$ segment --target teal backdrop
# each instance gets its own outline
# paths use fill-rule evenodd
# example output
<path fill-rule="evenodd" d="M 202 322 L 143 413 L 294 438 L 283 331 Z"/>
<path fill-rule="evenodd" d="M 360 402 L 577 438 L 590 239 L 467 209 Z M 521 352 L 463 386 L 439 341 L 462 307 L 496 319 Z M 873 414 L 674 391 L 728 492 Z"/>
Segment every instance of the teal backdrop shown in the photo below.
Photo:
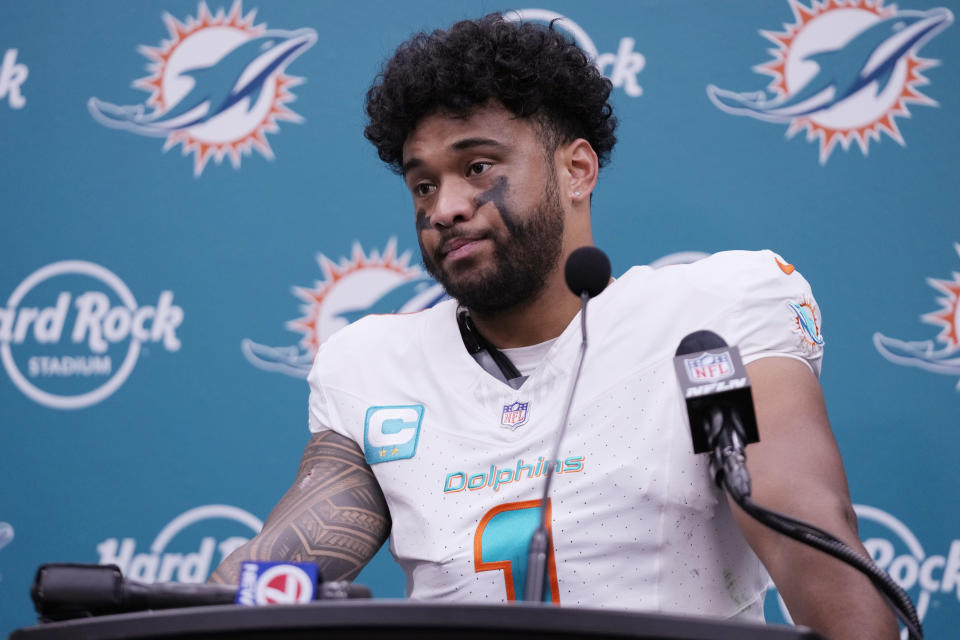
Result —
<path fill-rule="evenodd" d="M 48 561 L 115 562 L 139 580 L 203 581 L 225 553 L 253 534 L 292 479 L 307 435 L 305 372 L 319 342 L 366 311 L 423 308 L 439 295 L 420 268 L 412 209 L 402 181 L 384 168 L 362 135 L 364 93 L 386 56 L 411 33 L 497 10 L 518 10 L 527 20 L 566 16 L 557 26 L 579 41 L 613 82 L 619 142 L 592 201 L 596 242 L 610 255 L 616 275 L 635 264 L 682 261 L 726 248 L 773 249 L 795 265 L 814 286 L 827 345 L 822 381 L 867 548 L 917 602 L 929 638 L 951 638 L 960 624 L 960 493 L 957 476 L 960 265 L 960 160 L 960 46 L 954 0 L 852 1 L 774 0 L 645 0 L 587 3 L 560 0 L 520 5 L 491 1 L 358 2 L 174 0 L 71 2 L 9 0 L 0 4 L 0 230 L 0 635 L 35 621 L 28 590 L 37 566 Z M 403 575 L 384 548 L 359 578 L 379 597 L 403 597 Z M 766 606 L 770 621 L 784 621 L 774 594 Z"/>

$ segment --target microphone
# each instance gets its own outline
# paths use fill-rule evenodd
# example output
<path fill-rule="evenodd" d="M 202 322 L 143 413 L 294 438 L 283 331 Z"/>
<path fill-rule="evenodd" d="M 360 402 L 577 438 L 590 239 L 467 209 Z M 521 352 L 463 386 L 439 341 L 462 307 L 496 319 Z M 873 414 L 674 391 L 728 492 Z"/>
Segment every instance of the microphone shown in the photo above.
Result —
<path fill-rule="evenodd" d="M 52 563 L 39 566 L 31 591 L 32 600 L 42 622 L 64 620 L 127 612 L 197 606 L 232 604 L 239 601 L 244 592 L 242 577 L 240 590 L 235 586 L 212 584 L 161 583 L 149 584 L 127 579 L 116 565 L 105 565 L 66 563 Z M 311 599 L 340 599 L 370 597 L 370 591 L 365 587 L 344 582 L 321 582 L 319 590 L 311 591 Z M 256 595 L 263 591 L 292 591 L 284 579 L 283 584 L 267 584 L 265 589 L 256 589 Z M 269 569 L 283 563 L 243 563 Z M 259 596 L 256 600 L 239 604 L 262 604 L 271 602 L 269 597 L 263 601 Z M 286 562 L 285 567 L 296 567 Z M 282 598 L 273 601 L 284 602 Z"/>
<path fill-rule="evenodd" d="M 201 584 L 158 584 L 152 585 L 126 580 L 117 565 L 102 565 L 62 563 L 40 565 L 30 592 L 41 621 L 60 620 L 142 610 L 234 603 L 236 588 L 223 585 Z"/>
<path fill-rule="evenodd" d="M 728 346 L 721 337 L 711 331 L 703 330 L 686 335 L 677 348 L 674 361 L 677 377 L 686 402 L 695 454 L 710 452 L 710 469 L 717 485 L 725 489 L 744 512 L 762 524 L 780 533 L 841 560 L 866 575 L 883 596 L 887 603 L 904 624 L 911 640 L 923 640 L 922 627 L 914 606 L 905 591 L 870 558 L 862 555 L 828 532 L 803 521 L 761 506 L 752 500 L 749 474 L 745 466 L 745 445 L 759 440 L 749 380 L 737 348 Z"/>
<path fill-rule="evenodd" d="M 551 469 L 558 458 L 561 442 L 565 432 L 573 397 L 580 374 L 587 345 L 586 320 L 586 310 L 589 299 L 601 293 L 610 281 L 611 267 L 609 259 L 603 251 L 593 246 L 583 246 L 571 252 L 565 264 L 565 279 L 569 289 L 581 299 L 581 342 L 577 366 L 568 391 L 565 407 L 552 454 L 547 463 Z M 547 529 L 550 488 L 554 471 L 547 472 L 541 503 L 541 517 L 539 525 L 532 535 L 528 551 L 528 560 L 524 588 L 524 601 L 542 602 L 545 592 L 549 535 Z"/>
<path fill-rule="evenodd" d="M 583 301 L 583 295 L 587 293 L 587 298 L 594 297 L 604 290 L 609 282 L 611 274 L 611 267 L 609 259 L 603 251 L 593 246 L 584 246 L 573 251 L 568 258 L 565 267 L 565 278 L 568 288 Z"/>
<path fill-rule="evenodd" d="M 677 348 L 674 361 L 677 377 L 685 399 L 690 424 L 694 453 L 710 452 L 710 469 L 716 483 L 722 487 L 725 479 L 730 490 L 744 496 L 750 496 L 750 480 L 745 467 L 745 445 L 759 440 L 749 380 L 737 348 L 731 347 L 718 335 L 710 331 L 702 330 L 687 335 Z"/>

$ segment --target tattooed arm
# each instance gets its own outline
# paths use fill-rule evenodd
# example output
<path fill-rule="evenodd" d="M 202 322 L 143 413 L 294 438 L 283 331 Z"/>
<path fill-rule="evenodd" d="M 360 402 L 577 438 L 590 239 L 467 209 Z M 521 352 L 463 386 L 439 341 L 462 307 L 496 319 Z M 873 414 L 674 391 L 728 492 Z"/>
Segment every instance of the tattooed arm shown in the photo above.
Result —
<path fill-rule="evenodd" d="M 391 523 L 387 506 L 379 486 L 356 443 L 332 431 L 323 431 L 313 435 L 305 449 L 295 481 L 269 515 L 261 532 L 253 539 L 229 555 L 214 572 L 209 581 L 224 584 L 237 584 L 240 565 L 246 560 L 316 562 L 325 581 L 353 579 L 388 537 Z"/>

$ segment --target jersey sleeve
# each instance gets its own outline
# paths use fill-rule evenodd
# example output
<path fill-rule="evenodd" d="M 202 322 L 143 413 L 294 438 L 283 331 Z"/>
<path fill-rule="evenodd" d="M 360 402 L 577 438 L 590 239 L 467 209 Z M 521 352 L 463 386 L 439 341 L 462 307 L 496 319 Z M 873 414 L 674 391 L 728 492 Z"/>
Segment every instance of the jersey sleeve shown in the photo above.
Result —
<path fill-rule="evenodd" d="M 409 391 L 405 385 L 410 380 L 399 372 L 406 371 L 406 364 L 422 356 L 422 350 L 411 345 L 417 341 L 410 338 L 422 329 L 416 321 L 420 314 L 377 315 L 371 314 L 337 331 L 321 344 L 307 379 L 310 390 L 308 405 L 308 425 L 311 432 L 330 430 L 355 442 L 361 449 L 365 451 L 366 417 L 371 407 L 383 403 L 382 398 L 407 398 Z M 390 403 L 403 404 L 399 399 Z"/>
<path fill-rule="evenodd" d="M 346 429 L 331 395 L 331 391 L 327 386 L 337 368 L 335 364 L 336 356 L 335 350 L 325 349 L 325 343 L 319 349 L 313 365 L 307 379 L 310 390 L 308 402 L 308 429 L 313 433 L 330 430 L 350 439 L 355 439 Z"/>
<path fill-rule="evenodd" d="M 729 344 L 738 345 L 744 364 L 766 357 L 777 356 L 793 357 L 806 363 L 816 375 L 820 375 L 824 344 L 821 314 L 809 284 L 796 268 L 776 253 L 767 250 L 755 252 L 738 251 L 724 252 L 702 262 L 713 261 L 707 281 L 712 281 L 717 288 L 725 290 L 733 305 L 724 323 L 725 338 Z"/>

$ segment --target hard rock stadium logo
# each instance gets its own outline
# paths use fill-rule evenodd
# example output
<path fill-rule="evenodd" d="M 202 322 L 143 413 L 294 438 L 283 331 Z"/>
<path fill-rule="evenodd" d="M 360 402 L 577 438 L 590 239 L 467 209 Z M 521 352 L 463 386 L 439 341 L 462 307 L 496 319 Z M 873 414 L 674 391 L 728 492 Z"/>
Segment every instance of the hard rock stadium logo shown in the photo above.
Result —
<path fill-rule="evenodd" d="M 14 289 L 4 306 L 0 306 L 0 362 L 15 386 L 30 399 L 49 408 L 71 410 L 89 407 L 106 399 L 125 383 L 142 355 L 149 354 L 151 344 L 155 354 L 161 346 L 168 352 L 178 352 L 182 346 L 177 333 L 184 319 L 184 310 L 174 303 L 174 291 L 161 291 L 154 304 L 140 304 L 126 283 L 104 266 L 82 260 L 65 260 L 46 265 L 33 272 Z"/>
<path fill-rule="evenodd" d="M 448 297 L 442 287 L 415 265 L 409 265 L 411 254 L 407 252 L 397 255 L 396 239 L 390 238 L 382 252 L 374 250 L 368 256 L 359 243 L 354 243 L 350 258 L 342 257 L 337 263 L 320 253 L 316 259 L 323 276 L 310 287 L 293 287 L 292 292 L 301 302 L 301 316 L 286 323 L 286 329 L 303 334 L 297 345 L 275 347 L 257 343 L 248 339 L 242 341 L 241 350 L 251 364 L 265 370 L 283 373 L 298 378 L 307 378 L 319 346 L 335 332 L 369 314 L 409 313 L 429 308 Z"/>
<path fill-rule="evenodd" d="M 163 582 L 200 583 L 206 580 L 212 571 L 231 553 L 259 532 L 263 525 L 259 518 L 238 507 L 221 504 L 210 504 L 192 508 L 177 516 L 163 527 L 147 548 L 134 537 L 113 537 L 102 540 L 96 547 L 100 564 L 113 564 L 119 567 L 124 576 L 145 583 Z"/>
<path fill-rule="evenodd" d="M 918 55 L 923 46 L 953 22 L 953 14 L 947 8 L 936 8 L 925 11 L 898 10 L 895 5 L 884 6 L 883 0 L 813 0 L 809 7 L 797 0 L 788 0 L 796 20 L 781 31 L 760 31 L 761 35 L 776 45 L 771 51 L 773 59 L 752 68 L 755 72 L 773 77 L 766 91 L 736 92 L 709 85 L 706 92 L 713 104 L 726 113 L 787 125 L 787 139 L 804 130 L 808 142 L 819 141 L 819 163 L 825 164 L 838 143 L 846 152 L 854 141 L 866 157 L 871 139 L 878 143 L 883 132 L 902 146 L 906 144 L 896 122 L 896 117 L 910 117 L 909 104 L 937 106 L 936 102 L 918 90 L 929 82 L 921 72 L 940 63 L 936 60 L 923 58 Z"/>
<path fill-rule="evenodd" d="M 874 345 L 884 358 L 897 364 L 916 367 L 933 372 L 960 377 L 960 273 L 954 272 L 950 280 L 927 278 L 928 284 L 941 294 L 936 301 L 941 305 L 941 309 L 920 316 L 921 321 L 940 327 L 941 331 L 935 339 L 943 346 L 938 349 L 934 340 L 906 341 L 888 337 L 878 332 L 873 335 Z M 954 243 L 954 249 L 960 257 L 960 243 Z M 960 380 L 957 387 L 960 391 Z"/>
<path fill-rule="evenodd" d="M 14 529 L 8 522 L 0 522 L 0 549 L 7 546 L 11 542 L 13 541 L 14 535 Z"/>
<path fill-rule="evenodd" d="M 0 549 L 2 549 L 11 543 L 14 538 L 14 527 L 8 523 L 0 521 Z M 3 580 L 3 576 L 0 572 L 0 584 Z"/>
<path fill-rule="evenodd" d="M 616 52 L 601 52 L 586 31 L 567 16 L 548 9 L 529 8 L 508 11 L 503 14 L 507 20 L 522 22 L 534 22 L 551 25 L 559 31 L 568 34 L 590 59 L 594 62 L 601 74 L 609 78 L 614 88 L 621 88 L 628 96 L 636 98 L 644 94 L 637 77 L 646 67 L 646 57 L 634 49 L 636 42 L 632 37 L 620 37 Z"/>
<path fill-rule="evenodd" d="M 872 560 L 902 588 L 907 592 L 916 607 L 918 617 L 922 622 L 931 611 L 942 616 L 955 607 L 960 600 L 960 540 L 944 541 L 938 546 L 931 547 L 929 540 L 926 547 L 907 525 L 889 512 L 876 507 L 856 504 L 854 508 L 858 521 L 859 535 Z M 792 622 L 790 615 L 778 593 L 780 612 L 785 621 Z M 776 622 L 776 616 L 767 615 L 767 622 Z M 907 631 L 903 630 L 900 638 L 907 639 Z"/>
<path fill-rule="evenodd" d="M 253 149 L 272 161 L 274 156 L 266 136 L 279 130 L 278 121 L 302 122 L 303 118 L 285 106 L 296 98 L 290 89 L 302 83 L 304 79 L 285 74 L 287 66 L 317 41 L 316 31 L 307 28 L 291 31 L 267 30 L 265 24 L 254 24 L 255 9 L 245 15 L 238 0 L 227 13 L 222 8 L 213 14 L 202 1 L 196 17 L 190 16 L 183 22 L 167 13 L 162 16 L 170 37 L 156 46 L 139 46 L 139 52 L 147 58 L 149 75 L 134 81 L 131 86 L 150 93 L 145 104 L 118 106 L 93 97 L 88 101 L 89 112 L 99 124 L 141 135 L 164 138 L 164 152 L 181 144 L 183 155 L 194 154 L 194 176 L 200 176 L 211 157 L 218 165 L 227 157 L 235 168 L 239 168 L 242 155 L 249 155 Z"/>

